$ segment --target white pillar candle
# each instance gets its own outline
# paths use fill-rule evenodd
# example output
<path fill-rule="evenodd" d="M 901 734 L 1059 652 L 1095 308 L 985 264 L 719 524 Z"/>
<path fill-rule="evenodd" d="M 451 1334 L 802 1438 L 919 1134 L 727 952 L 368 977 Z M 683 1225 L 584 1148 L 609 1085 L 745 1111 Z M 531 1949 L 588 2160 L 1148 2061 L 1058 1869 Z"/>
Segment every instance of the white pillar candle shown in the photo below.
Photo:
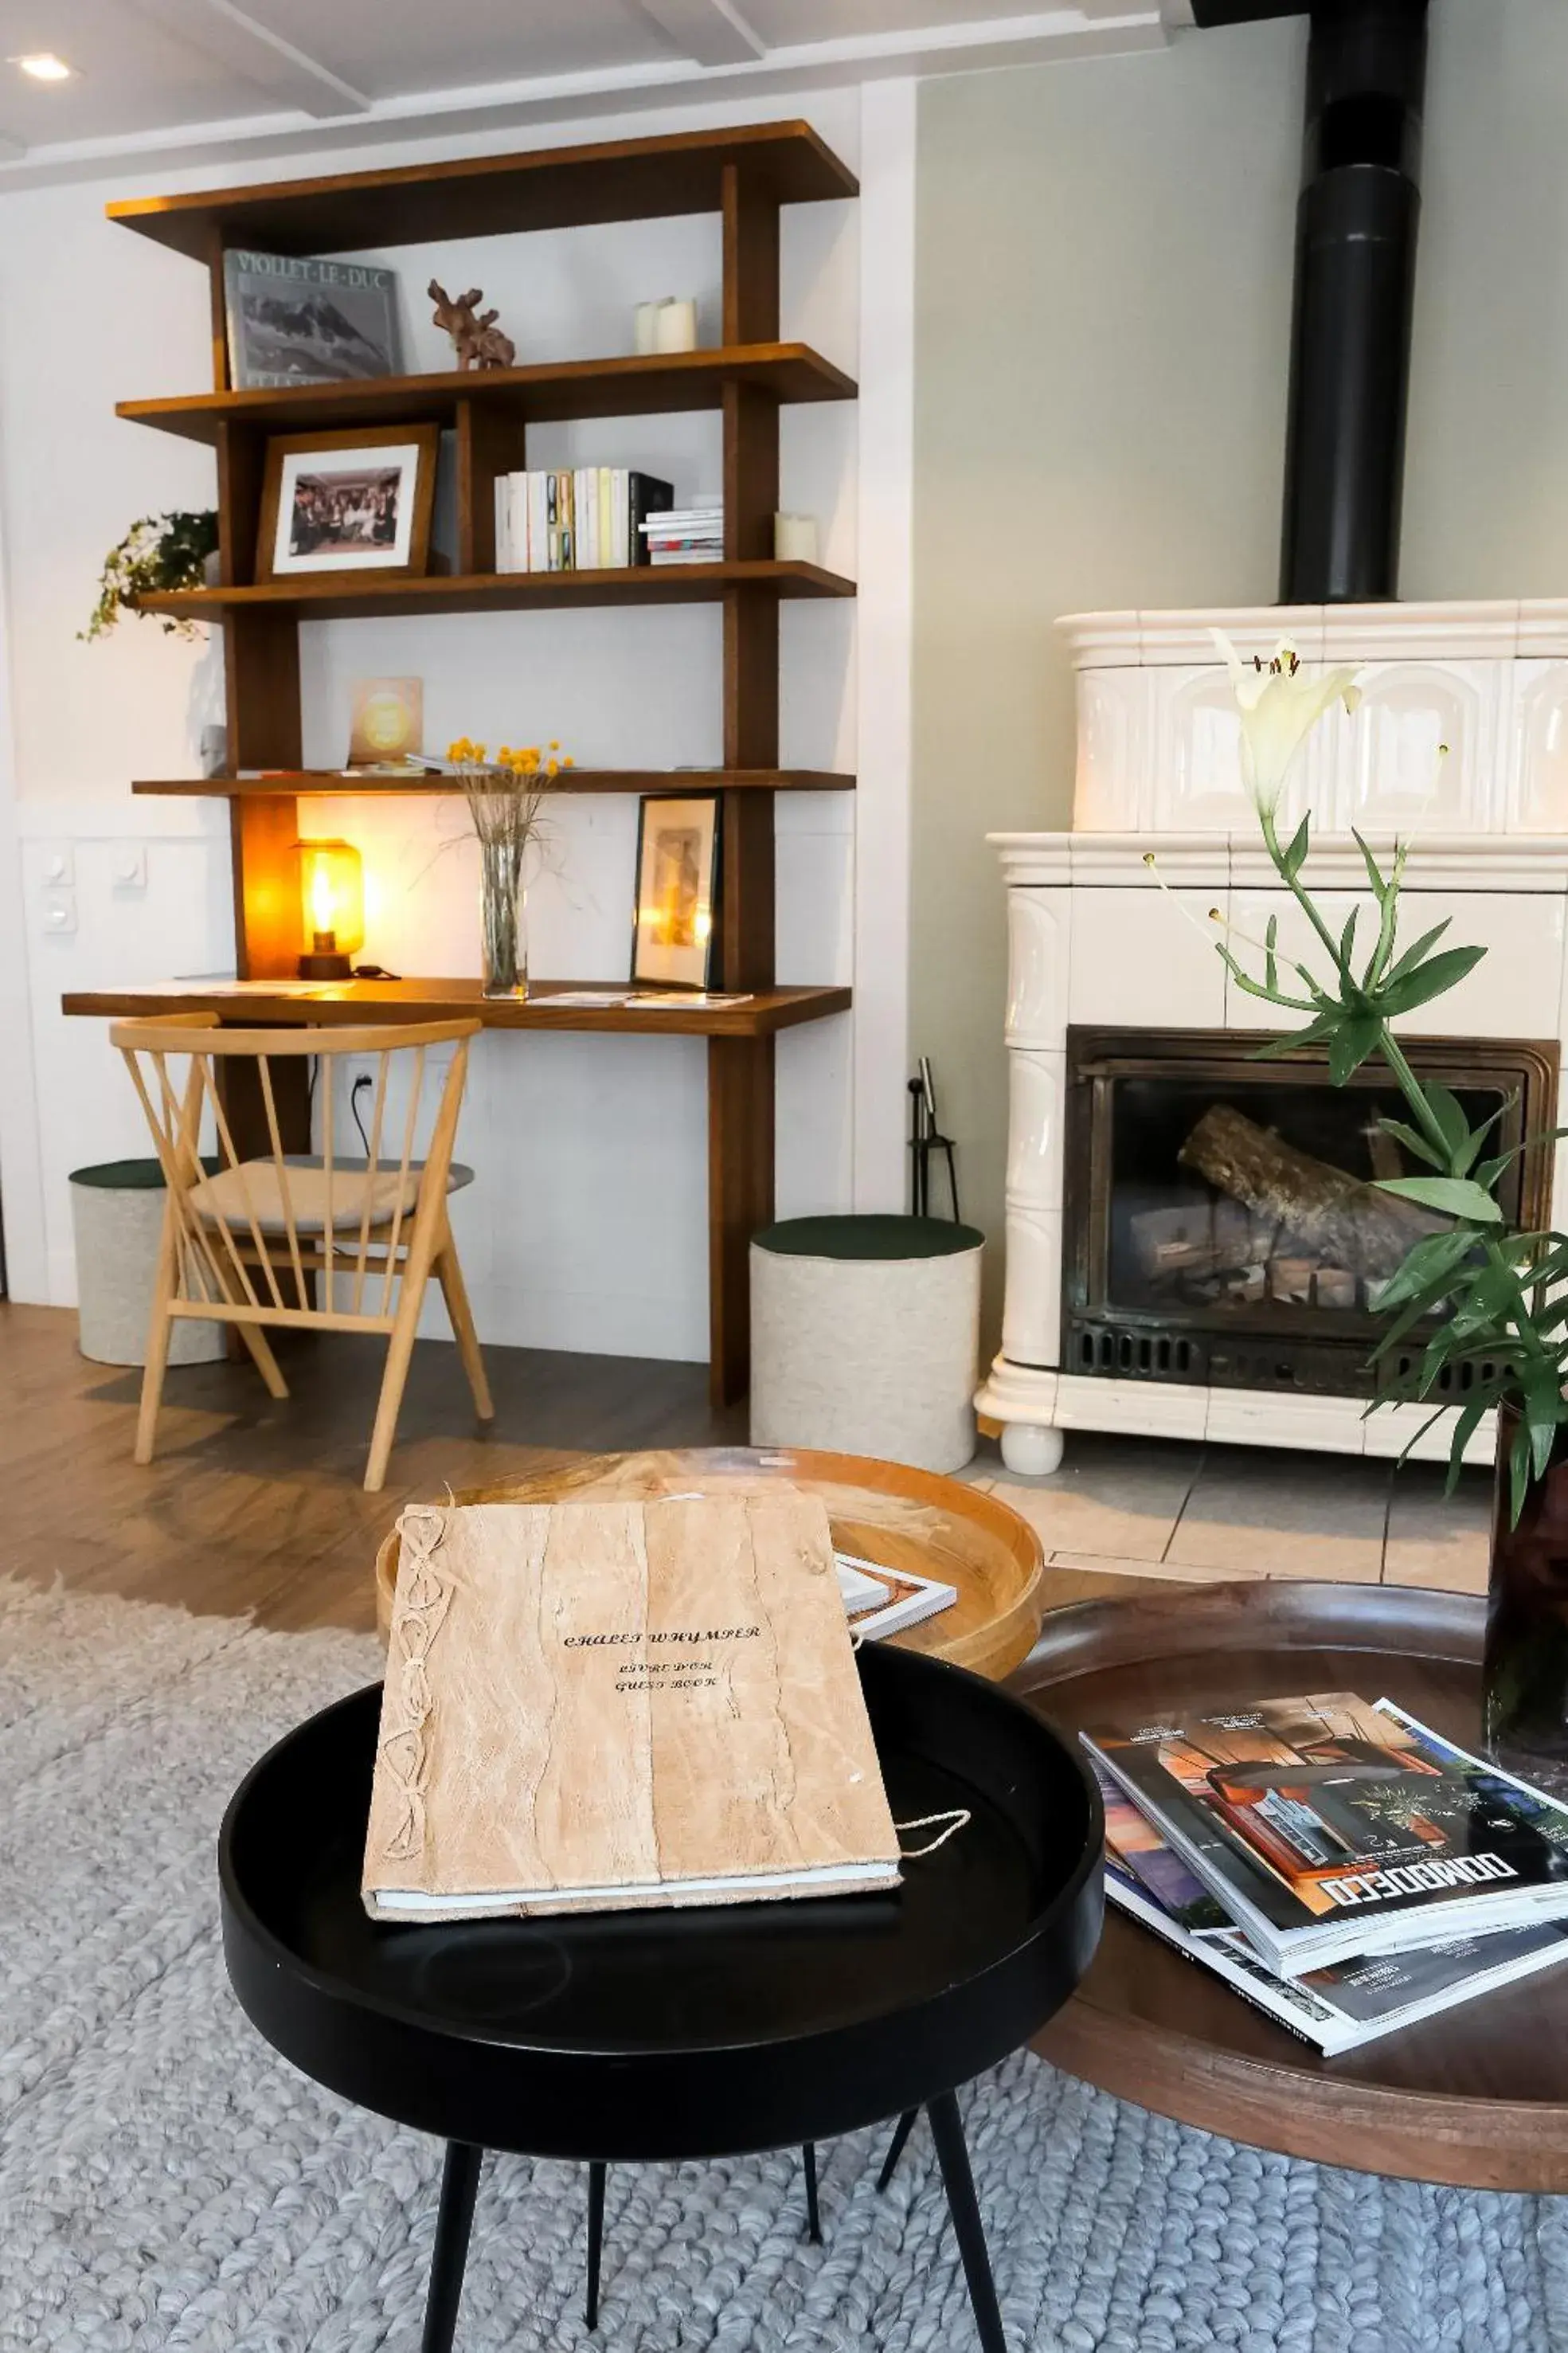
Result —
<path fill-rule="evenodd" d="M 651 354 L 658 349 L 657 333 L 658 316 L 665 298 L 637 304 L 635 311 L 635 349 L 638 355 Z"/>
<path fill-rule="evenodd" d="M 697 304 L 692 298 L 668 298 L 657 306 L 655 321 L 655 348 L 661 353 L 676 353 L 695 350 L 697 346 Z"/>
<path fill-rule="evenodd" d="M 816 564 L 818 560 L 818 536 L 816 518 L 807 515 L 781 513 L 774 515 L 774 553 L 776 560 Z"/>

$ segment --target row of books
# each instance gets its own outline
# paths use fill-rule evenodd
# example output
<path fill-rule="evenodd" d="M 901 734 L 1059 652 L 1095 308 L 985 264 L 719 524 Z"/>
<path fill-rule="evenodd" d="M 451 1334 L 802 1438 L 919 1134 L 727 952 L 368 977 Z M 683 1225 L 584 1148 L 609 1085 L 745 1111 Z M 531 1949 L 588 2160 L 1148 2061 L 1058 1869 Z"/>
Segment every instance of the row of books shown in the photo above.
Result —
<path fill-rule="evenodd" d="M 1331 1694 L 1268 1701 L 1179 1723 L 1098 1727 L 1082 1735 L 1106 1803 L 1108 1896 L 1118 1907 L 1331 2056 L 1568 1959 L 1568 1808 L 1448 1741 L 1389 1701 Z"/>
<path fill-rule="evenodd" d="M 571 470 L 528 470 L 495 478 L 496 568 L 498 572 L 550 572 L 620 568 L 649 563 L 649 544 L 643 533 L 648 517 L 673 509 L 673 485 L 634 469 L 594 467 Z"/>
<path fill-rule="evenodd" d="M 723 508 L 716 502 L 653 513 L 639 526 L 653 565 L 721 562 L 724 555 Z"/>

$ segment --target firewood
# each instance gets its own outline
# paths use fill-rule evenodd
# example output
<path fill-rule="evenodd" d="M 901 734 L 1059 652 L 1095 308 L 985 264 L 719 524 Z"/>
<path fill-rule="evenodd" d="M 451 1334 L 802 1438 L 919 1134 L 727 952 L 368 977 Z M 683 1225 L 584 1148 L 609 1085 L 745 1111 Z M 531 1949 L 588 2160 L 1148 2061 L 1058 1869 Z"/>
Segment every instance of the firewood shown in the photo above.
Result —
<path fill-rule="evenodd" d="M 1453 1221 L 1379 1190 L 1363 1180 L 1292 1145 L 1227 1104 L 1216 1102 L 1204 1113 L 1178 1153 L 1179 1161 L 1198 1172 L 1220 1191 L 1272 1218 L 1300 1244 L 1317 1252 L 1325 1263 L 1373 1279 L 1390 1277 L 1417 1240 L 1449 1228 Z"/>

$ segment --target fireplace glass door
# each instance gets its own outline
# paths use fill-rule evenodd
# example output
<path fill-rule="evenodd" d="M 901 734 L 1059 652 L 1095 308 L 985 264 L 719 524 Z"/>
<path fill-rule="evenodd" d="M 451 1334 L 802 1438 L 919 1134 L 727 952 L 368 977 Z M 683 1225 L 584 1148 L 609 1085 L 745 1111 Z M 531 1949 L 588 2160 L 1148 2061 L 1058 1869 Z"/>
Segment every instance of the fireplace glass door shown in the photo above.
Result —
<path fill-rule="evenodd" d="M 1380 1125 L 1384 1119 L 1408 1121 L 1408 1109 L 1380 1062 L 1367 1065 L 1344 1087 L 1333 1087 L 1319 1053 L 1259 1063 L 1254 1037 L 1220 1033 L 1068 1029 L 1063 1366 L 1079 1374 L 1370 1395 L 1378 1297 L 1414 1243 L 1452 1220 L 1377 1188 L 1378 1178 L 1433 1173 Z M 1488 1150 L 1503 1150 L 1551 1126 L 1555 1113 L 1556 1044 L 1435 1040 L 1409 1050 L 1415 1069 L 1450 1087 L 1474 1126 L 1497 1114 Z M 1507 1218 L 1542 1224 L 1549 1201 L 1552 1150 L 1521 1154 L 1501 1179 L 1498 1198 Z"/>

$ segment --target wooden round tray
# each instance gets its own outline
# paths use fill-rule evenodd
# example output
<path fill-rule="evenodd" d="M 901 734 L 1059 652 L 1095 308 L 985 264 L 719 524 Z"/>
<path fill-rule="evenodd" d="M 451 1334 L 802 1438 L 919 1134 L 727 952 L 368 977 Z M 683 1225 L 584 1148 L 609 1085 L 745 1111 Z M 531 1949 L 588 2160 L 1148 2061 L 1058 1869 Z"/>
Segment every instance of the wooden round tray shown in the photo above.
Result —
<path fill-rule="evenodd" d="M 1568 2189 L 1568 1963 L 1334 2059 L 1324 2059 L 1210 1975 L 1108 1906 L 1104 1938 L 1089 1977 L 1036 2047 L 1067 2071 L 1135 2103 L 1209 2130 L 1314 2161 L 1468 2186 L 1557 2192 Z M 1097 1720 L 1144 1721 L 1297 1694 L 1349 1690 L 1371 1700 L 1387 1695 L 1470 1749 L 1479 1748 L 1482 1601 L 1433 1591 L 1305 1583 L 1172 1586 L 1166 1594 L 1081 1605 L 1053 1613 L 1013 1686 L 1067 1736 Z"/>
<path fill-rule="evenodd" d="M 1037 1535 L 1022 1517 L 975 1486 L 897 1464 L 853 1456 L 798 1450 L 731 1448 L 650 1451 L 585 1457 L 459 1493 L 458 1503 L 648 1500 L 669 1495 L 775 1490 L 782 1482 L 825 1501 L 836 1546 L 885 1567 L 952 1583 L 960 1594 L 955 1606 L 893 1640 L 900 1646 L 938 1656 L 994 1680 L 1007 1674 L 1027 1653 L 1041 1623 L 1044 1556 Z M 395 1530 L 381 1543 L 376 1564 L 378 1627 L 385 1640 L 400 1548 Z"/>

